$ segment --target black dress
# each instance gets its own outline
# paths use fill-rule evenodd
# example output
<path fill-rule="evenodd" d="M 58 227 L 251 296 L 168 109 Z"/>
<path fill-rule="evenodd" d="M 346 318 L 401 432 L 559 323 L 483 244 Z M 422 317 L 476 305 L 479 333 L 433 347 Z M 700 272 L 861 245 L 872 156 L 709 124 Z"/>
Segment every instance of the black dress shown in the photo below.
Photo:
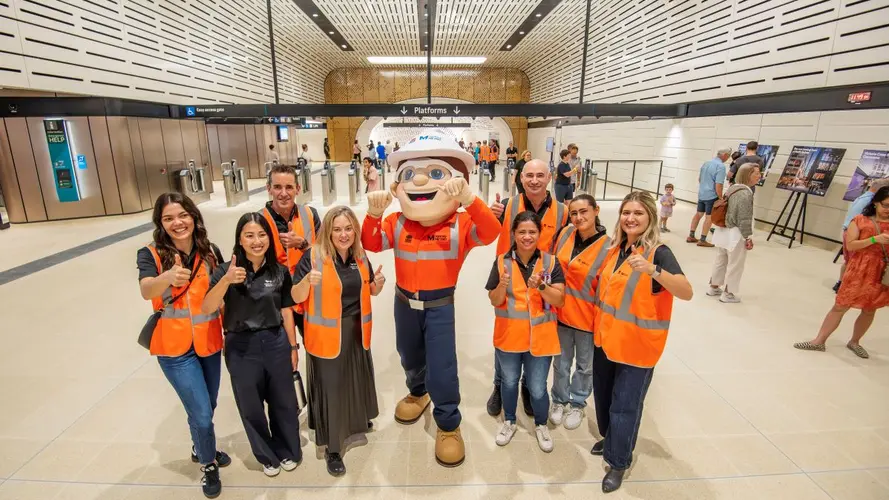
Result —
<path fill-rule="evenodd" d="M 341 349 L 339 357 L 332 359 L 318 358 L 307 353 L 308 399 L 309 412 L 308 419 L 309 428 L 315 430 L 316 446 L 327 446 L 328 452 L 342 454 L 344 441 L 350 436 L 368 431 L 368 422 L 379 415 L 373 364 L 371 352 L 364 349 L 362 342 L 360 300 L 361 278 L 357 263 L 350 257 L 345 263 L 338 255 L 333 258 L 342 287 Z M 311 252 L 306 252 L 297 267 L 293 282 L 298 282 L 311 271 Z M 370 274 L 373 268 L 369 265 Z"/>

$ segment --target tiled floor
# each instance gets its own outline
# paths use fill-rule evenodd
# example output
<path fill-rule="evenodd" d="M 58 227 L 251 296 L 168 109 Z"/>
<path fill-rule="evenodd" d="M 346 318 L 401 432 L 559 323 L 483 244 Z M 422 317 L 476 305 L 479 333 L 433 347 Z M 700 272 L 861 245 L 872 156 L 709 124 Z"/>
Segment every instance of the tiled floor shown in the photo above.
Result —
<path fill-rule="evenodd" d="M 671 499 L 889 499 L 889 316 L 882 310 L 865 342 L 873 357 L 862 361 L 843 348 L 855 316 L 850 314 L 823 354 L 794 351 L 791 343 L 812 337 L 834 296 L 830 289 L 837 272 L 831 252 L 804 246 L 791 249 L 758 233 L 756 249 L 749 255 L 741 304 L 727 306 L 703 294 L 715 252 L 683 243 L 692 207 L 680 204 L 666 238 L 698 292 L 691 303 L 676 302 L 670 340 L 649 392 L 635 464 L 623 489 L 607 498 L 664 500 Z M 155 363 L 134 341 L 150 309 L 138 294 L 134 255 L 150 235 L 145 233 L 0 287 L 0 500 L 54 499 L 200 499 L 199 472 L 187 457 L 190 444 L 183 409 Z M 482 286 L 495 254 L 492 246 L 471 253 L 458 286 L 458 343 L 467 461 L 460 469 L 442 469 L 432 459 L 434 424 L 430 417 L 408 428 L 391 420 L 395 402 L 406 392 L 394 344 L 391 285 L 373 302 L 376 309 L 373 352 L 382 414 L 366 439 L 355 439 L 345 458 L 350 472 L 339 480 L 329 476 L 308 432 L 303 430 L 305 461 L 296 471 L 267 479 L 252 459 L 227 380 L 224 375 L 216 421 L 220 447 L 232 454 L 234 464 L 223 470 L 224 498 L 277 500 L 321 498 L 446 499 L 601 498 L 602 461 L 588 454 L 596 436 L 594 417 L 574 432 L 555 428 L 556 448 L 550 455 L 539 451 L 530 432 L 531 421 L 520 415 L 520 430 L 512 444 L 502 449 L 493 444 L 498 422 L 484 413 L 492 372 L 492 315 Z M 19 226 L 0 233 L 1 270 L 149 221 L 148 213 L 124 217 Z M 260 207 L 266 196 L 252 196 L 249 206 L 227 208 L 220 196 L 201 206 L 212 239 L 228 254 L 234 240 L 234 222 L 243 211 Z M 615 223 L 617 202 L 605 202 L 601 218 L 609 228 Z M 389 252 L 374 258 L 393 279 L 393 256 Z"/>

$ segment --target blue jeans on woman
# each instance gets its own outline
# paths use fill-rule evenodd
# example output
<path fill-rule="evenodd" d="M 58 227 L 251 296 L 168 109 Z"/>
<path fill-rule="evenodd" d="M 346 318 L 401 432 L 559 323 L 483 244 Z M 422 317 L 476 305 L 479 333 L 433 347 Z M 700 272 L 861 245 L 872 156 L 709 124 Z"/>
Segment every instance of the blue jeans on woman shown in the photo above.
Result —
<path fill-rule="evenodd" d="M 221 352 L 205 357 L 198 356 L 192 348 L 183 355 L 174 357 L 162 356 L 157 357 L 160 368 L 178 395 L 185 409 L 195 452 L 200 463 L 204 465 L 214 463 L 216 455 L 216 442 L 213 418 L 219 389 L 221 372 Z"/>
<path fill-rule="evenodd" d="M 554 358 L 554 372 L 552 390 L 552 399 L 554 404 L 569 404 L 577 408 L 585 408 L 593 387 L 593 333 L 575 329 L 566 325 L 558 324 L 558 334 L 562 353 Z M 575 371 L 571 373 L 572 365 L 575 365 Z"/>
<path fill-rule="evenodd" d="M 549 397 L 546 385 L 551 364 L 552 356 L 535 357 L 530 352 L 518 353 L 505 352 L 496 348 L 496 357 L 501 369 L 502 378 L 500 387 L 505 421 L 516 423 L 516 414 L 519 386 L 519 380 L 524 368 L 525 380 L 530 393 L 531 403 L 534 413 L 535 425 L 545 425 L 548 417 L 549 403 Z"/>

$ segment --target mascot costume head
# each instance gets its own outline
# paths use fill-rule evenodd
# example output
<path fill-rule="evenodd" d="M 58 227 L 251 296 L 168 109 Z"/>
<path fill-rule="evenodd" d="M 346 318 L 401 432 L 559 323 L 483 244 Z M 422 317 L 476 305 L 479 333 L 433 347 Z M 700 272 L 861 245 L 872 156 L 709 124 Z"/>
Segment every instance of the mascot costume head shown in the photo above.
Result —
<path fill-rule="evenodd" d="M 464 200 L 470 204 L 473 198 L 468 187 L 469 171 L 473 168 L 474 162 L 473 156 L 461 148 L 453 137 L 437 131 L 431 131 L 412 139 L 409 143 L 390 155 L 390 163 L 396 166 L 396 180 L 390 187 L 391 194 L 399 200 L 402 211 L 407 218 L 425 225 L 435 225 L 453 214 Z"/>

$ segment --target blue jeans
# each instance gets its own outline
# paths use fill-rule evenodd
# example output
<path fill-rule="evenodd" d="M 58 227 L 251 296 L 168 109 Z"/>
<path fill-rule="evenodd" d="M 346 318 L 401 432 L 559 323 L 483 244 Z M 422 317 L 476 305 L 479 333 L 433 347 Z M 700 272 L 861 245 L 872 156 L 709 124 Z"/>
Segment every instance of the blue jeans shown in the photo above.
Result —
<path fill-rule="evenodd" d="M 554 404 L 569 404 L 578 408 L 584 408 L 593 388 L 593 333 L 578 330 L 565 325 L 558 324 L 558 334 L 561 347 L 561 354 L 554 357 L 554 373 L 552 391 L 552 399 Z M 576 357 L 575 370 L 572 377 L 571 369 Z"/>
<path fill-rule="evenodd" d="M 518 397 L 519 381 L 523 368 L 534 414 L 535 425 L 545 425 L 547 420 L 549 407 L 549 397 L 546 386 L 548 375 L 552 360 L 552 356 L 535 357 L 530 352 L 518 353 L 510 353 L 496 349 L 496 356 L 502 372 L 501 391 L 505 421 L 516 422 L 516 413 Z"/>
<path fill-rule="evenodd" d="M 432 413 L 438 427 L 445 432 L 452 432 L 460 426 L 462 419 L 459 409 L 460 399 L 455 334 L 455 309 L 453 304 L 424 310 L 416 310 L 396 297 L 394 306 L 396 337 L 396 345 L 406 377 L 406 384 L 412 396 L 421 396 L 428 393 L 434 406 Z M 429 301 L 453 295 L 454 288 L 443 289 L 419 292 L 418 300 Z M 413 295 L 402 289 L 406 296 Z"/>
<path fill-rule="evenodd" d="M 614 470 L 624 470 L 629 468 L 632 462 L 632 454 L 636 444 L 643 410 L 643 403 L 653 376 L 654 368 L 642 368 L 615 362 L 608 359 L 603 349 L 595 346 L 593 366 L 594 370 L 593 388 L 596 413 L 599 432 L 605 439 L 604 450 L 604 459 Z"/>
<path fill-rule="evenodd" d="M 201 464 L 214 463 L 216 454 L 216 442 L 213 418 L 217 402 L 221 371 L 221 352 L 205 357 L 200 357 L 191 348 L 187 353 L 176 357 L 157 356 L 157 360 L 162 371 L 178 395 L 185 409 L 195 451 Z"/>

